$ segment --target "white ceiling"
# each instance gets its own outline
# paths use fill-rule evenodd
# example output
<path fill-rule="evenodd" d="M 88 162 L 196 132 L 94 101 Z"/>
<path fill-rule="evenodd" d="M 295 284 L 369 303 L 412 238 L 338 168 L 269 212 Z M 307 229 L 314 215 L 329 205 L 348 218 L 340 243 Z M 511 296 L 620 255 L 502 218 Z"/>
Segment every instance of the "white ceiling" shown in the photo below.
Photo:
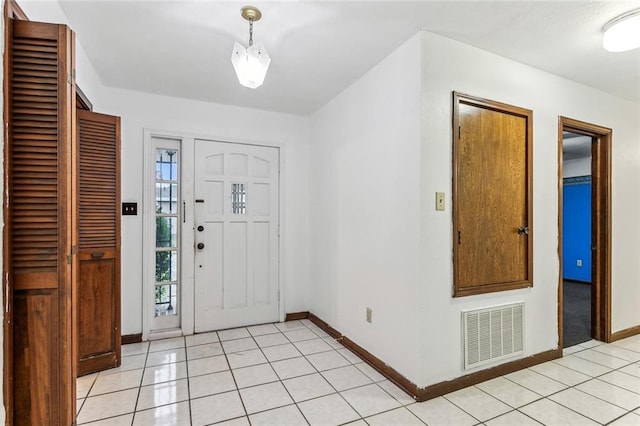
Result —
<path fill-rule="evenodd" d="M 640 102 L 640 49 L 623 53 L 608 53 L 601 48 L 601 29 L 606 22 L 618 15 L 640 6 L 640 1 L 470 1 L 279 1 L 248 0 L 244 1 L 62 1 L 60 5 L 105 85 L 134 90 L 297 114 L 310 114 L 329 101 L 420 29 L 437 33 L 636 102 Z M 247 45 L 249 24 L 240 17 L 239 9 L 247 3 L 259 6 L 264 17 L 254 25 L 254 40 L 263 42 L 272 59 L 271 66 L 263 86 L 254 90 L 241 87 L 237 82 L 230 61 L 231 50 L 235 39 Z"/>

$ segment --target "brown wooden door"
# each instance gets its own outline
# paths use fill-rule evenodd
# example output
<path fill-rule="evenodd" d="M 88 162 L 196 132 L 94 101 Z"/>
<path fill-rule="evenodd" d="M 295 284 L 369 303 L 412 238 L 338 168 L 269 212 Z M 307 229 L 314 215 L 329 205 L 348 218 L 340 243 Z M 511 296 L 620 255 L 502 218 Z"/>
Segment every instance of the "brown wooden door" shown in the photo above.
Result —
<path fill-rule="evenodd" d="M 454 147 L 454 292 L 459 296 L 531 286 L 531 230 L 530 133 L 531 111 L 506 105 L 456 94 L 455 99 L 456 110 L 454 131 L 456 135 Z"/>
<path fill-rule="evenodd" d="M 79 205 L 79 226 L 78 249 L 79 269 L 77 307 L 78 317 L 78 376 L 118 366 L 121 358 L 120 307 L 120 216 L 118 207 L 120 203 L 120 118 L 78 109 L 77 115 L 79 148 L 79 166 L 78 183 Z"/>
<path fill-rule="evenodd" d="M 8 271 L 8 331 L 9 359 L 5 358 L 5 366 L 8 377 L 6 399 L 8 424 L 69 425 L 75 421 L 75 324 L 71 302 L 75 291 L 75 263 L 72 254 L 76 240 L 75 223 L 76 201 L 73 191 L 76 160 L 74 127 L 75 111 L 75 94 L 72 76 L 74 57 L 73 34 L 66 26 L 11 20 L 9 24 L 8 57 L 9 65 L 7 110 L 8 130 L 6 159 L 8 198 L 6 206 L 5 259 Z"/>

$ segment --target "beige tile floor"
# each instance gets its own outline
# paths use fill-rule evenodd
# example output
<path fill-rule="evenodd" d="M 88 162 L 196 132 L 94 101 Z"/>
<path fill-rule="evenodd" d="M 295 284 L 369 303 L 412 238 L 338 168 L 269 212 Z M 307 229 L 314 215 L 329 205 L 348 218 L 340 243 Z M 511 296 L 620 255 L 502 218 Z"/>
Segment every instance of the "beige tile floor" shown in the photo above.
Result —
<path fill-rule="evenodd" d="M 513 425 L 640 425 L 640 335 L 609 344 L 591 341 L 566 349 L 563 358 L 504 376 L 422 403 L 416 403 L 407 395 L 309 321 L 303 320 L 229 330 L 122 346 L 122 367 L 79 378 L 77 384 L 78 423 L 94 425 L 342 425 Z"/>

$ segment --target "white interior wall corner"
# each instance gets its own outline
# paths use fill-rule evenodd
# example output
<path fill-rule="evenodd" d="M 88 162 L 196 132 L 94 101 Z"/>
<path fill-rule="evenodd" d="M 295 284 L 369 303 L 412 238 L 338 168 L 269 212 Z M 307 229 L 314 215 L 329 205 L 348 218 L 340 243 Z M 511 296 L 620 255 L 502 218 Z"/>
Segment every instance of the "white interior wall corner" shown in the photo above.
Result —
<path fill-rule="evenodd" d="M 5 36 L 4 19 L 0 19 L 0 48 L 2 51 L 2 56 L 6 61 L 5 52 Z M 0 404 L 2 408 L 0 411 L 0 424 L 5 424 L 5 418 L 4 392 L 0 394 Z M 6 142 L 4 139 L 5 132 L 0 133 L 0 151 L 4 153 L 4 147 Z M 2 319 L 4 322 L 4 302 L 5 304 L 4 292 L 0 292 L 0 301 L 2 308 Z M 4 233 L 4 207 L 0 211 L 0 222 L 2 225 L 0 230 Z M 0 93 L 0 105 L 2 105 L 2 115 L 4 118 L 4 89 Z M 4 326 L 0 332 L 0 347 L 4 348 Z M 0 173 L 4 176 L 4 154 L 0 160 Z M 4 179 L 0 183 L 0 192 L 4 199 L 5 195 Z M 2 263 L 2 281 L 4 283 L 7 272 L 4 263 Z M 0 70 L 0 81 L 4 81 L 4 63 Z M 5 368 L 0 368 L 0 382 L 4 383 L 3 373 Z M 4 11 L 5 4 L 5 0 L 0 0 L 0 10 Z M 3 247 L 4 237 L 0 241 L 0 253 L 3 253 Z M 3 364 L 4 366 L 4 356 L 2 356 Z"/>
<path fill-rule="evenodd" d="M 310 178 L 311 205 L 310 210 L 313 293 L 311 310 L 338 330 L 410 379 L 415 378 L 419 371 L 418 310 L 419 263 L 420 173 L 420 36 L 416 35 L 403 44 L 311 117 Z M 371 325 L 365 321 L 367 306 L 374 311 Z"/>

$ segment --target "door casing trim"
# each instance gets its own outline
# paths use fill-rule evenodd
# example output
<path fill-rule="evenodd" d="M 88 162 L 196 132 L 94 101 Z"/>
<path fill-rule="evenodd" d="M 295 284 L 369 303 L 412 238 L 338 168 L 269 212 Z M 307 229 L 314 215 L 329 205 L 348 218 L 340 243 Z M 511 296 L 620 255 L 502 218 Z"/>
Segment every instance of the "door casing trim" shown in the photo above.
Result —
<path fill-rule="evenodd" d="M 565 117 L 559 115 L 558 124 L 558 249 L 559 267 L 558 290 L 558 348 L 563 349 L 563 271 L 562 267 L 563 233 L 562 224 L 563 202 L 563 158 L 562 147 L 564 130 L 592 137 L 592 232 L 592 263 L 592 332 L 594 339 L 607 342 L 612 342 L 611 323 L 611 155 L 612 129 Z"/>

